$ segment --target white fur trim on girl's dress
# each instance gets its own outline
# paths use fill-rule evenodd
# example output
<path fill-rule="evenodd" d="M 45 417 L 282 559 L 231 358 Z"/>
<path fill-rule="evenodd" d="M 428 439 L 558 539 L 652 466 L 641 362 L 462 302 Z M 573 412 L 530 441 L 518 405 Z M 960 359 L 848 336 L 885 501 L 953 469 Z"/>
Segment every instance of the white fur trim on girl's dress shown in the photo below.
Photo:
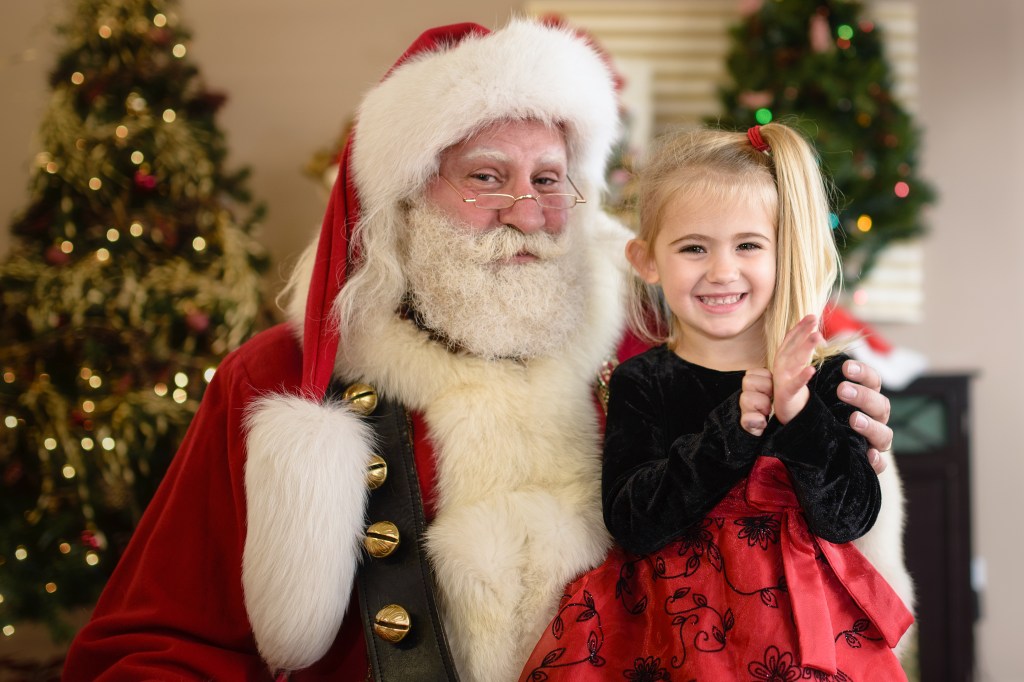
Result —
<path fill-rule="evenodd" d="M 365 474 L 374 438 L 369 428 L 345 406 L 337 403 L 318 404 L 297 396 L 269 395 L 255 402 L 246 417 L 248 455 L 245 468 L 247 527 L 242 569 L 245 604 L 258 648 L 271 670 L 293 670 L 309 666 L 324 655 L 334 641 L 346 610 L 361 550 L 367 493 Z"/>

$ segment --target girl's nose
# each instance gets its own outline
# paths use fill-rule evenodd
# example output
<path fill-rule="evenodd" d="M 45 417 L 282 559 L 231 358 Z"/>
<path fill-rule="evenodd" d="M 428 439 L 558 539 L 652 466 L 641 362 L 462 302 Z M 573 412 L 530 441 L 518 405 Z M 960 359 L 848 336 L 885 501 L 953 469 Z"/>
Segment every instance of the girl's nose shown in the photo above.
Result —
<path fill-rule="evenodd" d="M 709 268 L 707 277 L 709 281 L 716 283 L 727 283 L 735 280 L 739 274 L 734 259 L 727 255 L 718 255 L 713 258 Z"/>

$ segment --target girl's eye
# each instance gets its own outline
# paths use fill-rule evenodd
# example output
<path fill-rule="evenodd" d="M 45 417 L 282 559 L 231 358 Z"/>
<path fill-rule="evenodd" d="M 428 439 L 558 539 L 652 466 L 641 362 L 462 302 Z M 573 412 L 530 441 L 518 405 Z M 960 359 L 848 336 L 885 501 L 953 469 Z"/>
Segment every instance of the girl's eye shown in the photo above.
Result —
<path fill-rule="evenodd" d="M 697 245 L 688 245 L 680 248 L 679 253 L 690 253 L 695 254 L 706 253 L 704 247 Z"/>
<path fill-rule="evenodd" d="M 759 250 L 763 247 L 759 244 L 755 243 L 751 243 L 747 242 L 749 243 L 744 243 L 739 245 L 738 249 L 743 250 Z"/>

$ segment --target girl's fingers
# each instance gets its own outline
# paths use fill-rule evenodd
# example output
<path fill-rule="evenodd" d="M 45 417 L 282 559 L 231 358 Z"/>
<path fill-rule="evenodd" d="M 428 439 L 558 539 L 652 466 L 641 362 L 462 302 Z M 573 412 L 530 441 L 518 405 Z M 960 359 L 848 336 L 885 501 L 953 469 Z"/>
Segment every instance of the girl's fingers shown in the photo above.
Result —
<path fill-rule="evenodd" d="M 745 374 L 741 384 L 743 392 L 752 391 L 764 394 L 770 398 L 772 394 L 773 382 L 771 373 L 766 369 L 758 369 L 748 370 Z"/>
<path fill-rule="evenodd" d="M 815 349 L 824 343 L 824 338 L 817 326 L 817 318 L 812 315 L 807 315 L 789 331 L 780 347 L 775 360 L 775 374 L 789 375 L 800 371 L 811 363 Z"/>
<path fill-rule="evenodd" d="M 741 424 L 745 431 L 746 431 L 752 435 L 759 437 L 764 433 L 768 422 L 762 418 L 758 419 L 753 417 L 745 419 L 741 419 Z"/>

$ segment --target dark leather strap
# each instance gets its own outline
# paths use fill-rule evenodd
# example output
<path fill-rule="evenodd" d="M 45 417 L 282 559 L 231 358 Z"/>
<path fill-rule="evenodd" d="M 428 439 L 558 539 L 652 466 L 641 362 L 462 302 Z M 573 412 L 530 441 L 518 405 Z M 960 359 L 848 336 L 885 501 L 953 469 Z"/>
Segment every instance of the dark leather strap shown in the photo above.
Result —
<path fill-rule="evenodd" d="M 365 555 L 357 573 L 359 603 L 372 676 L 378 682 L 458 681 L 458 676 L 449 648 L 436 603 L 434 579 L 421 542 L 426 524 L 416 471 L 410 422 L 403 406 L 379 396 L 377 409 L 366 419 L 377 435 L 377 453 L 387 461 L 388 473 L 383 486 L 370 492 L 367 512 L 368 524 L 389 520 L 398 527 L 400 535 L 399 547 L 388 557 L 378 559 Z M 386 604 L 398 604 L 410 613 L 411 627 L 404 639 L 394 644 L 382 640 L 373 631 L 376 613 Z M 331 394 L 339 397 L 345 386 L 332 386 Z"/>

